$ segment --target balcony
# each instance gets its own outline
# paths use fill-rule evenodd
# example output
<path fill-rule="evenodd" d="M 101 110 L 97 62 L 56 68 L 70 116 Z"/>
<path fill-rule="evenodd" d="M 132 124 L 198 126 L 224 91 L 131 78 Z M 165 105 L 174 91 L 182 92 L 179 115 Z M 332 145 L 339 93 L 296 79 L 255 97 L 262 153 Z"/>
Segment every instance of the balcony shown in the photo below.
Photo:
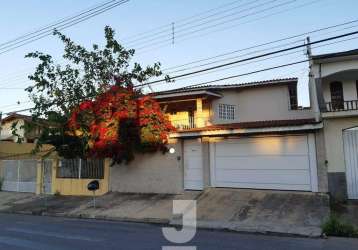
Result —
<path fill-rule="evenodd" d="M 334 112 L 347 111 L 351 111 L 358 110 L 358 100 L 349 100 L 351 101 L 333 102 L 327 102 L 326 105 L 326 111 L 324 112 Z"/>
<path fill-rule="evenodd" d="M 170 120 L 172 124 L 176 129 L 181 130 L 187 130 L 195 128 L 199 127 L 198 126 L 195 117 L 189 117 L 185 119 L 180 119 L 170 118 Z"/>

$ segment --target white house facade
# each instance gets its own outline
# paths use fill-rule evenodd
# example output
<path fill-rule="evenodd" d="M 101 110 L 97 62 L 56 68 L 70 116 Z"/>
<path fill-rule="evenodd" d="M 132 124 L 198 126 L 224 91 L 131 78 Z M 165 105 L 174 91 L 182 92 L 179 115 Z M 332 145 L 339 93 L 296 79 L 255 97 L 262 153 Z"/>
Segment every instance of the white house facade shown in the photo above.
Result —
<path fill-rule="evenodd" d="M 302 108 L 297 105 L 297 78 L 228 85 L 213 85 L 178 89 L 156 93 L 155 97 L 169 116 L 173 124 L 177 127 L 177 131 L 170 135 L 171 141 L 172 153 L 149 155 L 144 154 L 139 156 L 130 164 L 111 168 L 110 189 L 114 191 L 129 192 L 180 193 L 186 190 L 201 190 L 208 187 L 217 187 L 263 189 L 303 191 L 312 192 L 327 192 L 327 176 L 325 164 L 322 125 L 311 108 Z"/>

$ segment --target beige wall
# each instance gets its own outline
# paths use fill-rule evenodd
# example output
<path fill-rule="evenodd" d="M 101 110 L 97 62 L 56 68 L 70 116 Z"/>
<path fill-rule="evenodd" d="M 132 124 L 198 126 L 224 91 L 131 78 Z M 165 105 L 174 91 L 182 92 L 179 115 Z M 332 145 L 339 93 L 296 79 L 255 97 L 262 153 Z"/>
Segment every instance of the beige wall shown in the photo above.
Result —
<path fill-rule="evenodd" d="M 162 154 L 161 152 L 144 154 L 137 154 L 134 160 L 127 165 L 123 164 L 110 167 L 110 190 L 113 191 L 139 193 L 171 193 L 175 194 L 184 192 L 183 191 L 182 145 L 181 141 L 174 140 L 167 146 L 175 148 L 175 153 L 173 154 L 168 153 Z"/>
<path fill-rule="evenodd" d="M 358 60 L 347 60 L 343 61 L 331 62 L 326 62 L 321 64 L 321 76 L 322 78 L 339 72 L 347 70 L 358 69 Z M 319 78 L 319 63 L 312 65 L 312 70 L 310 71 L 314 74 L 315 78 Z"/>
<path fill-rule="evenodd" d="M 87 179 L 65 178 L 57 178 L 56 175 L 58 161 L 55 161 L 53 165 L 52 178 L 52 193 L 58 193 L 62 195 L 71 195 L 88 196 L 92 196 L 94 192 L 87 190 L 87 184 L 94 180 L 99 180 L 99 189 L 95 193 L 96 196 L 102 195 L 108 192 L 109 188 L 108 180 L 109 180 L 110 159 L 106 159 L 104 166 L 104 174 L 103 179 Z"/>
<path fill-rule="evenodd" d="M 284 120 L 291 119 L 314 118 L 314 113 L 310 110 L 290 110 L 288 88 L 285 84 L 281 86 L 271 86 L 263 88 L 252 88 L 237 90 L 228 90 L 222 91 L 223 97 L 212 101 L 213 123 L 217 124 L 243 122 L 266 120 Z M 236 120 L 220 120 L 218 116 L 218 107 L 220 103 L 236 105 Z"/>
<path fill-rule="evenodd" d="M 321 129 L 316 131 L 315 136 L 316 157 L 317 164 L 318 190 L 320 192 L 324 192 L 324 193 L 328 192 L 328 179 L 326 162 L 326 153 L 325 144 L 324 131 L 325 130 Z"/>
<path fill-rule="evenodd" d="M 358 126 L 358 117 L 343 117 L 345 118 L 340 118 L 324 119 L 324 130 L 326 150 L 326 156 L 328 163 L 328 172 L 345 172 L 344 154 L 343 145 L 342 134 L 343 130 L 349 128 Z"/>
<path fill-rule="evenodd" d="M 194 100 L 184 102 L 179 102 L 168 104 L 167 112 L 173 125 L 189 125 L 188 114 L 188 109 L 193 108 L 196 122 L 200 118 L 204 119 L 203 126 L 209 126 L 215 124 L 235 123 L 268 120 L 281 120 L 298 119 L 315 118 L 315 115 L 312 109 L 296 110 L 291 110 L 290 105 L 288 89 L 288 85 L 277 85 L 273 86 L 251 88 L 233 89 L 221 90 L 220 93 L 223 97 L 219 98 L 207 99 L 203 100 L 202 111 L 201 113 L 196 111 L 196 104 Z M 219 118 L 218 111 L 219 104 L 227 104 L 235 106 L 235 120 L 224 120 Z M 176 112 L 171 112 L 176 109 Z"/>
<path fill-rule="evenodd" d="M 46 155 L 46 157 L 51 158 L 55 158 L 57 157 L 56 153 L 52 153 L 51 155 L 47 155 L 50 150 L 54 147 L 50 145 L 43 145 L 39 152 L 36 154 L 32 154 L 32 150 L 36 147 L 34 143 L 23 143 L 19 144 L 19 143 L 3 141 L 4 142 L 0 142 L 0 158 L 13 159 L 39 159 Z"/>

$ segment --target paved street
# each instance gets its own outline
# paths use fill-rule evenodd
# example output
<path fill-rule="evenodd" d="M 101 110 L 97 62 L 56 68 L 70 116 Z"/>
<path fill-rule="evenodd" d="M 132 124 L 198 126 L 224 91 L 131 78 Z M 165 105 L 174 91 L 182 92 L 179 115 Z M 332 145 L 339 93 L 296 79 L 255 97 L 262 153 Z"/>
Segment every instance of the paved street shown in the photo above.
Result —
<path fill-rule="evenodd" d="M 55 250 L 66 249 L 129 249 L 161 249 L 161 246 L 173 245 L 163 237 L 160 226 L 147 224 L 115 222 L 92 220 L 84 220 L 61 218 L 30 216 L 20 215 L 0 214 L 0 249 L 51 249 Z M 270 249 L 301 249 L 323 249 L 327 250 L 332 249 L 357 249 L 358 245 L 358 239 L 331 238 L 327 240 L 319 239 L 298 238 L 244 234 L 203 230 L 199 230 L 196 236 L 188 245 L 197 246 L 197 249 L 203 249 L 207 250 L 218 249 L 243 249 L 247 250 Z"/>

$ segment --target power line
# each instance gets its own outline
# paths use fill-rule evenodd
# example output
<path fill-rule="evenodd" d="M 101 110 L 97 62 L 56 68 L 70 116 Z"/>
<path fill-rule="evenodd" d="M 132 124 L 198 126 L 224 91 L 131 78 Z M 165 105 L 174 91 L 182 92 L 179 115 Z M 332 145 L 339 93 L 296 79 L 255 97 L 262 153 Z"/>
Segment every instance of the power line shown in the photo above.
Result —
<path fill-rule="evenodd" d="M 247 48 L 234 51 L 234 52 L 239 51 L 241 51 L 266 45 L 269 44 L 275 43 L 279 41 L 282 41 L 301 36 L 319 32 L 334 28 L 335 28 L 350 24 L 357 22 L 358 20 L 355 20 L 347 22 L 318 29 L 311 31 L 288 37 L 280 39 L 266 43 L 253 46 Z M 192 63 L 197 62 L 205 61 L 206 59 L 201 59 L 196 61 L 176 66 L 170 67 L 171 68 L 179 67 L 180 66 L 192 64 Z M 227 53 L 225 53 L 215 56 L 208 58 L 207 59 L 216 58 L 222 55 L 225 55 L 233 53 L 231 52 Z M 252 63 L 253 62 L 249 62 L 251 63 L 239 64 L 235 67 Z M 333 31 L 335 32 L 347 29 L 345 28 L 337 30 Z M 192 78 L 190 77 L 185 77 L 183 78 L 179 80 L 182 80 L 188 78 Z M 282 56 L 277 56 L 275 57 L 267 58 L 269 59 L 276 58 L 276 57 L 280 57 Z M 211 72 L 208 73 L 213 73 L 219 70 L 215 70 Z M 257 60 L 254 62 L 262 61 L 264 60 Z M 229 67 L 224 70 L 229 69 L 234 67 Z M 348 28 L 357 27 L 355 26 L 351 26 Z M 287 53 L 284 55 L 293 54 L 291 53 Z M 11 89 L 18 89 L 16 88 L 8 88 Z M 263 59 L 266 60 L 268 60 L 267 59 Z M 208 74 L 207 73 L 203 73 L 206 74 Z M 328 32 L 331 33 L 333 32 Z M 199 74 L 202 75 L 204 74 Z"/>
<path fill-rule="evenodd" d="M 262 69 L 245 73 L 241 74 L 233 75 L 226 77 L 220 78 L 213 80 L 203 82 L 186 86 L 178 89 L 184 89 L 190 87 L 200 86 L 201 85 L 208 84 L 220 81 L 225 80 L 236 78 L 253 74 L 255 74 L 267 71 L 285 67 L 291 66 L 310 61 L 307 59 L 305 60 L 303 60 L 285 64 L 279 65 L 272 67 Z"/>
<path fill-rule="evenodd" d="M 60 25 L 53 27 L 55 28 L 50 30 L 46 30 L 31 36 L 24 39 L 19 40 L 9 45 L 0 47 L 0 55 L 33 42 L 43 38 L 47 36 L 51 35 L 54 29 L 60 30 L 62 30 L 75 25 L 79 23 L 83 22 L 91 18 L 109 10 L 112 9 L 129 1 L 130 0 L 122 0 L 122 1 L 114 3 L 108 6 L 103 7 L 97 10 L 92 13 L 89 13 L 79 18 L 74 19 L 64 23 Z"/>
<path fill-rule="evenodd" d="M 262 69 L 245 73 L 222 78 L 217 79 L 209 81 L 203 82 L 196 84 L 185 86 L 187 87 L 180 88 L 178 89 L 183 89 L 185 88 L 197 86 L 211 83 L 234 78 L 245 76 L 258 73 L 267 71 L 275 69 L 280 68 L 291 66 L 298 64 L 299 64 L 310 61 L 307 59 L 305 60 L 303 60 L 290 63 Z M 29 109 L 24 109 L 22 110 L 5 113 L 3 114 L 8 114 L 31 110 L 33 108 L 27 108 Z M 137 86 L 134 87 L 138 87 L 138 84 Z"/>
<path fill-rule="evenodd" d="M 284 44 L 277 45 L 275 46 L 264 49 L 253 51 L 242 54 L 240 54 L 236 56 L 231 57 L 218 60 L 202 64 L 194 66 L 197 67 L 201 67 L 210 65 L 225 61 L 226 61 L 234 59 L 239 58 L 250 55 L 260 53 L 258 52 L 263 52 L 268 51 L 279 48 L 285 47 L 289 45 L 296 44 L 303 41 L 304 40 L 300 39 L 298 40 Z M 165 72 L 164 70 L 164 74 L 168 74 L 168 75 L 179 72 L 186 71 L 192 69 L 192 67 L 187 67 L 189 68 L 184 68 L 168 72 Z"/>
<path fill-rule="evenodd" d="M 143 36 L 143 35 L 148 34 L 151 36 L 158 34 L 159 32 L 157 33 L 153 33 L 153 31 L 160 30 L 164 28 L 165 28 L 165 31 L 164 32 L 169 31 L 170 33 L 171 29 L 172 22 L 173 22 L 177 24 L 183 22 L 183 21 L 187 21 L 191 19 L 196 18 L 198 17 L 219 9 L 232 5 L 238 2 L 240 2 L 243 0 L 236 0 L 231 2 L 230 2 L 208 10 L 188 17 L 172 21 L 171 23 L 159 26 L 140 33 L 125 37 L 119 40 L 124 40 L 124 41 L 128 39 L 128 42 L 130 42 L 131 38 Z M 162 32 L 164 31 L 160 32 L 161 34 Z"/>
<path fill-rule="evenodd" d="M 245 66 L 250 64 L 264 61 L 276 58 L 285 56 L 299 53 L 300 51 L 292 51 L 294 52 L 290 52 L 280 55 L 272 56 L 270 57 L 252 61 L 248 61 L 250 62 L 236 64 L 230 67 L 222 68 L 215 70 L 202 73 L 201 73 L 197 75 L 184 77 L 179 79 L 178 81 L 186 80 L 187 79 L 200 76 L 209 74 L 214 73 L 220 71 L 224 71 L 229 69 L 236 68 L 240 66 Z M 321 45 L 313 46 L 312 49 L 314 49 L 327 46 L 344 42 L 352 40 L 358 39 L 358 37 L 354 37 L 348 39 L 337 41 Z"/>
<path fill-rule="evenodd" d="M 357 19 L 350 21 L 322 28 L 321 28 L 306 32 L 295 35 L 290 36 L 276 40 L 259 44 L 241 49 L 236 50 L 220 54 L 214 56 L 201 59 L 192 61 L 187 63 L 176 65 L 162 69 L 164 72 L 168 70 L 179 68 L 190 65 L 222 57 L 230 55 L 248 50 L 254 49 L 268 45 L 273 44 L 280 42 L 285 41 L 304 36 L 307 36 L 316 33 L 334 28 L 335 28 L 348 25 L 353 23 L 357 23 L 358 19 Z M 353 26 L 349 28 L 357 27 L 358 26 Z M 345 30 L 346 29 L 341 29 L 337 31 Z"/>
<path fill-rule="evenodd" d="M 197 62 L 205 61 L 211 59 L 218 58 L 229 54 L 238 52 L 250 49 L 257 47 L 259 47 L 272 43 L 281 41 L 300 36 L 311 33 L 321 31 L 319 30 L 315 30 L 317 31 L 313 31 L 290 37 L 283 39 L 278 40 L 271 42 L 258 45 L 247 48 L 234 51 L 227 53 L 221 54 L 210 58 L 210 57 L 185 64 L 171 67 L 164 69 L 164 70 L 176 68 L 180 66 L 183 66 L 193 64 Z M 322 30 L 336 27 L 344 25 L 355 22 L 357 22 L 357 20 L 356 20 L 349 22 L 325 28 L 321 29 Z M 236 1 L 235 1 L 233 2 L 238 2 Z"/>
<path fill-rule="evenodd" d="M 259 55 L 231 62 L 203 69 L 183 74 L 178 75 L 171 77 L 172 80 L 186 76 L 197 74 L 203 72 L 210 71 L 216 69 L 221 68 L 239 63 L 256 59 L 264 57 L 271 55 L 277 54 L 288 51 L 308 46 L 308 45 L 312 45 L 338 39 L 341 38 L 358 34 L 358 31 L 354 31 L 356 32 L 352 32 L 336 36 L 323 39 L 308 43 L 307 44 L 299 45 L 283 49 L 277 50 L 272 52 L 266 53 Z M 136 85 L 135 87 L 138 87 L 143 86 L 149 84 L 157 83 L 166 81 L 166 79 L 160 79 L 162 80 L 157 80 L 153 81 L 143 84 Z"/>
<path fill-rule="evenodd" d="M 214 73 L 218 71 L 226 70 L 240 66 L 246 65 L 259 62 L 268 60 L 272 59 L 289 55 L 297 53 L 301 51 L 294 51 L 292 52 L 287 53 L 280 55 L 273 56 L 271 57 L 265 58 L 258 60 L 251 61 L 244 63 L 238 64 L 231 67 L 226 67 L 228 68 L 214 70 L 209 72 L 205 72 L 200 74 L 196 76 L 192 76 L 184 77 L 180 78 L 179 81 L 184 80 L 188 78 L 191 78 L 203 75 Z M 314 49 L 331 45 L 352 40 L 358 39 L 358 37 L 355 37 L 347 39 L 338 41 L 312 47 Z M 148 85 L 148 83 L 145 83 L 145 85 Z M 139 86 L 138 84 L 137 86 Z"/>
<path fill-rule="evenodd" d="M 17 102 L 15 103 L 17 104 L 13 104 L 2 106 L 0 106 L 0 108 L 4 108 L 8 107 L 17 106 L 21 104 L 28 103 L 31 101 L 19 101 Z"/>
<path fill-rule="evenodd" d="M 204 23 L 200 23 L 200 21 L 206 20 L 207 19 L 211 17 L 214 17 L 223 13 L 229 12 L 238 8 L 248 6 L 263 0 L 258 0 L 254 2 L 250 2 L 236 6 L 227 10 L 221 11 L 202 18 L 197 18 L 193 20 L 188 21 L 183 24 L 178 25 L 178 22 L 174 22 L 176 31 L 175 33 L 176 35 L 181 32 L 190 29 L 207 24 L 208 23 L 228 17 L 256 8 L 261 7 L 265 5 L 274 2 L 279 0 L 270 0 L 262 4 L 257 5 L 250 8 L 241 10 L 230 14 L 225 16 L 214 19 L 210 19 L 210 20 Z M 161 35 L 159 34 L 165 33 L 163 32 L 159 32 L 157 33 L 151 34 L 146 36 L 146 38 L 139 38 L 129 41 L 124 41 L 124 43 L 128 46 L 134 46 L 133 43 L 135 44 L 141 41 L 143 41 L 141 43 L 150 41 L 157 40 L 164 37 L 168 37 L 168 32 L 164 32 L 167 34 Z M 187 26 L 192 23 L 198 22 L 198 20 L 199 24 L 192 25 L 187 28 L 182 28 Z M 151 38 L 152 39 L 147 39 L 147 38 Z M 158 34 L 159 36 L 155 35 Z"/>
<path fill-rule="evenodd" d="M 210 21 L 208 21 L 204 23 L 192 26 L 188 28 L 180 30 L 176 32 L 176 37 L 179 38 L 187 36 L 195 33 L 196 34 L 203 31 L 219 26 L 246 18 L 252 16 L 266 12 L 271 10 L 277 8 L 296 2 L 298 0 L 289 0 L 282 3 L 263 9 L 246 14 L 217 23 L 215 23 L 211 25 L 202 27 L 203 28 L 196 28 L 210 23 Z M 257 6 L 246 9 L 244 10 L 251 10 L 268 4 L 269 3 L 277 1 L 278 0 L 270 0 L 270 1 L 263 3 L 265 4 L 257 5 Z M 145 43 L 146 44 L 147 45 L 137 48 L 137 50 L 140 50 L 149 46 L 155 45 L 161 42 L 155 42 L 147 44 Z M 158 38 L 161 38 L 165 36 L 162 36 L 151 40 L 158 40 Z M 169 39 L 164 40 L 168 42 Z M 240 13 L 243 11 L 239 12 Z"/>
<path fill-rule="evenodd" d="M 18 110 L 5 113 L 1 113 L 4 115 L 9 115 L 14 113 L 18 113 L 28 111 L 29 111 L 33 108 L 28 108 L 26 109 Z"/>
<path fill-rule="evenodd" d="M 50 29 L 52 30 L 54 27 L 60 24 L 73 19 L 76 17 L 80 16 L 88 12 L 90 12 L 96 9 L 104 6 L 107 5 L 112 2 L 116 2 L 116 0 L 110 0 L 112 1 L 107 1 L 105 2 L 90 8 L 90 9 L 82 11 L 82 12 L 73 16 L 69 16 L 61 19 L 50 24 L 40 28 L 32 32 L 30 32 L 15 38 L 9 41 L 2 43 L 0 43 L 0 48 L 4 46 L 5 45 L 12 43 L 27 37 L 38 33 L 45 30 Z"/>
<path fill-rule="evenodd" d="M 280 57 L 293 54 L 300 52 L 301 51 L 293 51 L 295 52 L 286 53 L 282 55 L 274 56 L 258 60 L 252 61 L 250 61 L 246 63 L 241 63 L 237 64 L 232 67 L 227 67 L 223 70 L 225 70 L 233 68 L 240 66 L 246 65 L 259 62 L 264 61 L 271 59 Z M 329 45 L 343 42 L 355 39 L 357 39 L 356 37 L 354 38 L 348 39 L 332 43 L 322 45 L 318 46 L 314 46 L 313 48 L 317 48 Z M 208 74 L 213 73 L 218 71 L 222 71 L 222 69 L 218 69 L 209 72 L 205 72 L 198 75 L 199 76 Z M 183 80 L 188 78 L 192 78 L 192 76 L 187 76 L 189 77 L 183 77 L 179 80 Z M 329 26 L 332 27 L 336 27 L 339 25 L 335 25 L 333 26 Z M 323 28 L 321 29 L 317 29 L 320 30 L 324 30 L 327 28 Z M 16 89 L 18 88 L 14 88 L 12 89 Z M 1 86 L 0 89 L 2 89 Z M 306 34 L 308 33 L 303 33 Z M 350 23 L 349 21 L 348 23 Z"/>
<path fill-rule="evenodd" d="M 323 0 L 316 0 L 296 6 L 275 12 L 256 18 L 243 22 L 233 25 L 227 26 L 214 30 L 201 34 L 195 34 L 200 32 L 191 32 L 191 34 L 186 34 L 185 38 L 180 39 L 176 39 L 176 44 L 177 44 L 184 41 L 196 38 L 199 38 L 213 33 L 222 32 L 222 31 L 230 29 L 235 28 L 240 25 L 251 23 L 262 19 L 280 14 L 289 11 L 304 7 L 310 5 L 311 5 Z M 160 42 L 154 43 L 150 45 L 145 46 L 141 48 L 137 48 L 136 51 L 140 51 L 140 53 L 136 53 L 138 56 L 138 54 L 142 54 L 156 50 L 167 46 L 170 44 L 169 41 L 171 39 L 167 39 Z M 211 28 L 210 25 L 209 27 L 204 27 L 206 28 L 199 31 L 205 30 Z M 143 50 L 141 49 L 145 49 L 148 48 L 147 50 Z M 161 45 L 159 46 L 154 46 L 156 45 Z"/>
<path fill-rule="evenodd" d="M 305 59 L 307 60 L 303 60 L 285 64 L 275 66 L 258 70 L 240 74 L 228 76 L 228 77 L 219 78 L 217 79 L 203 82 L 186 86 L 182 88 L 178 88 L 180 89 L 197 86 L 211 83 L 240 77 L 254 74 L 272 70 L 285 67 L 291 66 L 309 61 L 309 59 Z M 27 108 L 29 109 L 25 109 L 18 111 L 9 112 L 8 114 L 16 112 L 25 111 L 31 110 L 33 108 Z M 317 41 L 305 45 L 315 44 L 320 42 L 322 41 Z M 358 37 L 354 37 L 356 38 L 352 38 L 344 40 L 343 41 L 353 40 L 353 39 L 357 39 Z M 328 44 L 323 44 L 325 45 L 316 46 L 315 48 L 330 45 Z M 333 42 L 329 44 L 335 44 L 342 41 L 337 41 L 339 42 Z M 339 37 L 343 37 L 347 34 L 344 34 Z M 139 88 L 139 85 L 134 86 Z M 331 41 L 334 38 L 330 38 Z M 145 83 L 146 85 L 149 83 Z"/>

